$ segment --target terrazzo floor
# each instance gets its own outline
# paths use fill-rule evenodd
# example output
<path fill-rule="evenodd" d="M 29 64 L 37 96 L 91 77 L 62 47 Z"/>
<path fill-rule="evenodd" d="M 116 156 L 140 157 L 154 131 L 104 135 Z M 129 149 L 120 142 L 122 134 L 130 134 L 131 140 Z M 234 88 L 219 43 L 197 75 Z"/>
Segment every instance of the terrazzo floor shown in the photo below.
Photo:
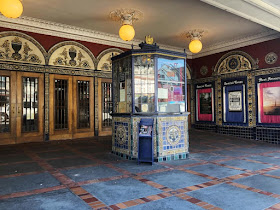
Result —
<path fill-rule="evenodd" d="M 280 145 L 274 145 L 211 133 L 198 130 L 190 130 L 190 154 L 188 159 L 157 163 L 153 165 L 143 163 L 138 166 L 136 161 L 125 160 L 111 153 L 111 137 L 104 137 L 82 140 L 61 141 L 40 143 L 34 143 L 6 146 L 0 146 L 0 210 L 21 209 L 35 210 L 44 209 L 53 210 L 111 209 L 143 209 L 147 210 L 182 209 L 213 209 L 272 210 L 280 209 Z"/>

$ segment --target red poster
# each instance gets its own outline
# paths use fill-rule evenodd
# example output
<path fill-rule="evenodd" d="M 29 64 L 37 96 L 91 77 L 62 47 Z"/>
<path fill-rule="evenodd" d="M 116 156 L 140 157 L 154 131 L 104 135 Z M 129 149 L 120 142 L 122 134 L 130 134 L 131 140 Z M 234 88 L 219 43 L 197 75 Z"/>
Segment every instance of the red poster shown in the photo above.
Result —
<path fill-rule="evenodd" d="M 259 122 L 262 123 L 280 123 L 280 81 L 278 82 L 271 82 L 263 83 L 259 84 Z"/>
<path fill-rule="evenodd" d="M 197 92 L 197 117 L 199 121 L 213 121 L 213 101 L 212 88 L 207 88 L 203 89 L 198 89 Z"/>

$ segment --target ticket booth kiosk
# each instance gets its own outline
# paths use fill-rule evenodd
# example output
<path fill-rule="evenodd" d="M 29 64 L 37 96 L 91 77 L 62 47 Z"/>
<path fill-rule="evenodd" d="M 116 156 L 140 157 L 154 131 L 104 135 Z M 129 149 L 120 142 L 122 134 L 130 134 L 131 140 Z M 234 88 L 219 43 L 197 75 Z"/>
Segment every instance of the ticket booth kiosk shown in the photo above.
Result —
<path fill-rule="evenodd" d="M 185 159 L 188 154 L 188 148 L 189 144 L 188 135 L 188 123 L 187 100 L 186 53 L 160 49 L 160 47 L 148 41 L 152 40 L 146 38 L 146 42 L 139 45 L 141 49 L 134 49 L 125 52 L 112 58 L 113 71 L 112 72 L 113 93 L 112 136 L 112 152 L 128 159 L 138 159 L 138 152 L 141 150 L 139 142 L 140 138 L 144 138 L 141 133 L 139 125 L 144 125 L 143 122 L 152 122 L 152 139 L 153 144 L 152 151 L 154 160 L 159 161 L 164 161 L 176 159 Z"/>

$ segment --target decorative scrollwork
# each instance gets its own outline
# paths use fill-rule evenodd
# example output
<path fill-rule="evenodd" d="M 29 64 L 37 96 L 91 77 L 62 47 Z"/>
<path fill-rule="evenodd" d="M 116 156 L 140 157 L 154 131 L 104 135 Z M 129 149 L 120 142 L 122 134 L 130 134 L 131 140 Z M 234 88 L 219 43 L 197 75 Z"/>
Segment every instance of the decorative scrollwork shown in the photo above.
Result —
<path fill-rule="evenodd" d="M 233 51 L 226 54 L 217 62 L 214 72 L 215 75 L 222 74 L 231 73 L 235 72 L 248 70 L 255 69 L 257 68 L 258 60 L 254 60 L 250 55 L 244 52 L 240 51 Z"/>
<path fill-rule="evenodd" d="M 81 44 L 76 42 L 68 41 L 64 42 L 62 42 L 56 45 L 50 49 L 49 54 L 50 54 L 49 65 L 60 66 L 71 67 L 89 69 L 95 69 L 95 66 L 96 60 L 93 55 L 91 51 Z"/>

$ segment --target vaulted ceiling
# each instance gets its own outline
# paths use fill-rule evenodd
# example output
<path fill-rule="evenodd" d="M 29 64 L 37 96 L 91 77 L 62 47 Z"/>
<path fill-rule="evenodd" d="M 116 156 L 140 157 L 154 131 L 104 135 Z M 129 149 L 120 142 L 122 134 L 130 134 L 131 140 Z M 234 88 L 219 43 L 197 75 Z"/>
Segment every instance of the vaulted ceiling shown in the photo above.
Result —
<path fill-rule="evenodd" d="M 42 33 L 67 37 L 67 33 L 71 35 L 71 38 L 101 43 L 128 48 L 132 43 L 136 45 L 144 39 L 145 35 L 152 35 L 157 43 L 168 49 L 181 50 L 188 47 L 189 39 L 181 36 L 183 32 L 193 29 L 202 29 L 207 31 L 202 39 L 203 45 L 203 51 L 195 56 L 188 53 L 190 57 L 198 57 L 252 44 L 263 41 L 275 38 L 280 37 L 280 1 L 276 0 L 169 0 L 79 0 L 50 0 L 46 1 L 30 0 L 23 0 L 24 10 L 23 17 L 16 19 L 8 19 L 2 16 L 0 18 L 0 25 L 8 27 Z M 134 8 L 143 12 L 144 16 L 143 20 L 135 23 L 136 36 L 132 42 L 126 43 L 118 38 L 119 24 L 110 20 L 108 16 L 111 11 L 119 8 Z"/>

